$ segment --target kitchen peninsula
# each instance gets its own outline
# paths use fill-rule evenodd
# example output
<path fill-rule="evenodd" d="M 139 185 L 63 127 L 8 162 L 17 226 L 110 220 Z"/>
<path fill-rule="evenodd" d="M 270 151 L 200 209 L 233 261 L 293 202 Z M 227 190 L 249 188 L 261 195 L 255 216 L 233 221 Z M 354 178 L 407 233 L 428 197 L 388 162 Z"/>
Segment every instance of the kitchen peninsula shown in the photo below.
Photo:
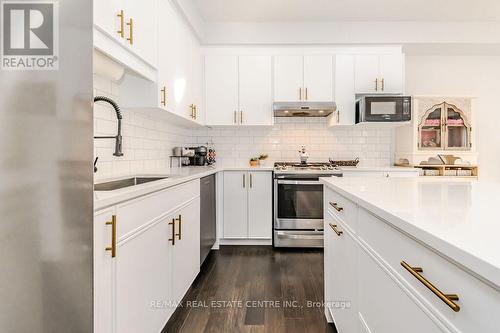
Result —
<path fill-rule="evenodd" d="M 498 323 L 491 319 L 500 312 L 500 270 L 499 213 L 496 207 L 500 201 L 499 186 L 491 183 L 466 180 L 442 180 L 419 178 L 373 178 L 321 178 L 324 185 L 325 247 L 325 290 L 326 300 L 325 313 L 328 321 L 334 321 L 340 332 L 498 332 Z M 349 308 L 337 306 L 340 301 L 349 301 Z"/>

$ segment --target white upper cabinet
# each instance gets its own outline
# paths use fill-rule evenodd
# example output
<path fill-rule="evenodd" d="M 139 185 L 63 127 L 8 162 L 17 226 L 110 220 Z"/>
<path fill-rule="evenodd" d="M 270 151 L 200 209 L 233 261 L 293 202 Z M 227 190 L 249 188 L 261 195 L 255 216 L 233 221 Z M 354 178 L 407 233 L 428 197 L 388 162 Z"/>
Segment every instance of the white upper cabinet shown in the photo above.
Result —
<path fill-rule="evenodd" d="M 337 55 L 335 58 L 335 95 L 334 100 L 337 106 L 337 110 L 329 117 L 328 122 L 329 126 L 338 125 L 355 125 L 355 92 L 354 55 Z"/>
<path fill-rule="evenodd" d="M 380 76 L 383 81 L 381 83 L 382 87 L 382 92 L 387 93 L 403 93 L 403 82 L 404 78 L 403 71 L 404 64 L 403 63 L 403 54 L 388 54 L 386 55 L 381 55 L 379 58 L 380 63 L 379 64 Z"/>
<path fill-rule="evenodd" d="M 357 55 L 355 58 L 355 87 L 356 93 L 373 93 L 378 92 L 379 88 L 379 55 Z"/>
<path fill-rule="evenodd" d="M 158 17 L 157 10 L 158 0 L 143 0 L 139 1 L 135 0 L 124 0 L 125 26 L 125 44 L 136 54 L 148 63 L 155 67 L 157 63 L 157 51 Z"/>
<path fill-rule="evenodd" d="M 273 125 L 272 100 L 272 60 L 270 56 L 239 56 L 239 99 L 240 125 Z"/>
<path fill-rule="evenodd" d="M 97 31 L 94 35 L 94 44 L 96 48 L 116 59 L 146 77 L 152 78 L 151 72 L 157 66 L 157 29 L 158 25 L 157 6 L 157 0 L 146 0 L 142 1 L 126 0 L 100 0 L 95 2 L 94 11 L 94 23 Z M 125 51 L 131 51 L 128 55 Z"/>
<path fill-rule="evenodd" d="M 333 57 L 330 55 L 311 55 L 309 56 L 304 56 L 304 86 L 303 99 L 314 102 L 321 101 L 333 101 Z"/>
<path fill-rule="evenodd" d="M 368 94 L 379 93 L 384 94 L 391 93 L 398 94 L 403 92 L 403 54 L 384 54 L 382 55 L 357 55 L 355 58 L 355 91 L 359 94 Z"/>
<path fill-rule="evenodd" d="M 274 56 L 274 101 L 288 102 L 293 101 L 298 101 L 302 100 L 303 78 L 303 56 Z"/>
<path fill-rule="evenodd" d="M 206 55 L 205 60 L 205 80 L 206 124 L 216 126 L 239 125 L 273 125 L 272 102 L 272 62 L 270 56 L 245 56 L 223 55 Z"/>
<path fill-rule="evenodd" d="M 207 55 L 205 58 L 205 90 L 206 122 L 207 125 L 237 125 L 239 117 L 238 100 L 238 57 L 230 55 Z"/>
<path fill-rule="evenodd" d="M 333 57 L 330 55 L 307 55 L 305 56 L 275 56 L 274 67 L 275 67 L 274 88 L 274 101 L 282 102 L 301 101 L 311 101 L 320 102 L 333 100 Z"/>

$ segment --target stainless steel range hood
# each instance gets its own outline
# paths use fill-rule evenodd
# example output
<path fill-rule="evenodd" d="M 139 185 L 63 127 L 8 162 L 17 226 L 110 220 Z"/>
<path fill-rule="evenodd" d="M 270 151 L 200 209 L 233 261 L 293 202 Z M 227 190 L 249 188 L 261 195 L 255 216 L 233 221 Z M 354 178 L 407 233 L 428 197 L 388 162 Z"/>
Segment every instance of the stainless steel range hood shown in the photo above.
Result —
<path fill-rule="evenodd" d="M 333 102 L 276 102 L 273 104 L 274 116 L 277 117 L 325 117 L 336 111 L 336 104 Z"/>

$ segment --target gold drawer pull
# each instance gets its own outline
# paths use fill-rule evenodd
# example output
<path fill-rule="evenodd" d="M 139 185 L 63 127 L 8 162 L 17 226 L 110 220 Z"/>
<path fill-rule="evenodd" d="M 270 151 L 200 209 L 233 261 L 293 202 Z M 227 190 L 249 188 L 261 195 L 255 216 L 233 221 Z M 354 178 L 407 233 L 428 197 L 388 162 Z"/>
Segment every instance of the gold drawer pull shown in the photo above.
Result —
<path fill-rule="evenodd" d="M 343 233 L 343 231 L 337 229 L 337 225 L 329 223 L 330 226 L 337 235 L 337 236 L 341 236 Z"/>
<path fill-rule="evenodd" d="M 178 236 L 178 240 L 181 240 L 182 234 L 182 215 L 179 215 L 179 217 L 175 219 L 179 223 L 178 226 L 178 233 L 174 235 Z"/>
<path fill-rule="evenodd" d="M 172 219 L 172 222 L 169 222 L 169 225 L 172 225 L 172 234 L 171 232 L 172 238 L 169 239 L 169 242 L 170 240 L 175 247 L 175 219 Z"/>
<path fill-rule="evenodd" d="M 330 202 L 330 204 L 333 208 L 339 212 L 343 211 L 343 207 L 338 206 L 338 203 Z"/>
<path fill-rule="evenodd" d="M 452 301 L 459 301 L 459 296 L 455 294 L 445 294 L 438 289 L 430 282 L 424 277 L 419 273 L 423 273 L 423 269 L 420 267 L 412 267 L 405 262 L 406 261 L 401 261 L 401 265 L 409 272 L 418 280 L 423 284 L 455 312 L 459 312 L 461 307 Z"/>
<path fill-rule="evenodd" d="M 382 91 L 384 91 L 385 88 L 384 79 L 383 77 L 381 80 Z"/>
<path fill-rule="evenodd" d="M 162 86 L 164 87 L 161 90 L 161 105 L 166 106 L 166 86 Z"/>
<path fill-rule="evenodd" d="M 106 247 L 105 251 L 111 251 L 111 256 L 112 258 L 116 257 L 116 226 L 117 220 L 116 215 L 112 215 L 112 220 L 107 222 L 106 221 L 106 225 L 111 225 L 112 229 L 112 238 L 111 243 L 112 243 L 111 247 Z"/>
<path fill-rule="evenodd" d="M 375 90 L 378 91 L 378 78 L 376 78 L 375 81 Z"/>

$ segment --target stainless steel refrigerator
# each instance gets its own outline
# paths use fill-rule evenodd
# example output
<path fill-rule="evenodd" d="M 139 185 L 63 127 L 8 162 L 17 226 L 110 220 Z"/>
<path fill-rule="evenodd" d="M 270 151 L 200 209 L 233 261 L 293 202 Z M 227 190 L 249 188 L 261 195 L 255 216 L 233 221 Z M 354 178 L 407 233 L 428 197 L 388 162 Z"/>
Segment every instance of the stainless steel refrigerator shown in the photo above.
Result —
<path fill-rule="evenodd" d="M 92 298 L 93 142 L 92 16 L 92 0 L 60 0 L 55 2 L 58 9 L 49 20 L 43 7 L 36 7 L 30 12 L 24 7 L 2 7 L 2 62 L 8 57 L 5 52 L 9 42 L 19 50 L 19 44 L 27 50 L 23 56 L 31 57 L 33 49 L 48 48 L 56 54 L 57 69 L 0 69 L 0 332 L 18 333 L 27 332 L 67 333 L 92 332 Z M 53 33 L 51 42 L 44 42 L 49 33 Z M 52 23 L 53 31 L 44 26 L 47 22 Z M 13 9 L 11 16 L 3 15 Z"/>

